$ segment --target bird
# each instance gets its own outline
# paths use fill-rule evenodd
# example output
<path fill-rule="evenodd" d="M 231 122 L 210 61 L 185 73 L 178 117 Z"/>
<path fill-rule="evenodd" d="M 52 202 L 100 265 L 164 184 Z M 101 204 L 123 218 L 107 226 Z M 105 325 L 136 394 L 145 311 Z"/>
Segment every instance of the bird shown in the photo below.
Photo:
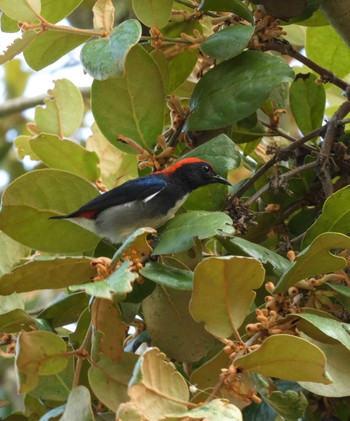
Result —
<path fill-rule="evenodd" d="M 150 227 L 155 229 L 161 226 L 175 215 L 176 211 L 181 207 L 191 192 L 200 187 L 215 183 L 231 185 L 229 181 L 219 175 L 211 164 L 198 158 L 186 158 L 180 160 L 163 170 L 128 181 L 121 185 L 101 194 L 85 204 L 77 210 L 69 214 L 52 216 L 48 219 L 71 221 L 91 231 L 114 244 L 118 244 L 122 242 L 137 229 L 143 227 Z"/>

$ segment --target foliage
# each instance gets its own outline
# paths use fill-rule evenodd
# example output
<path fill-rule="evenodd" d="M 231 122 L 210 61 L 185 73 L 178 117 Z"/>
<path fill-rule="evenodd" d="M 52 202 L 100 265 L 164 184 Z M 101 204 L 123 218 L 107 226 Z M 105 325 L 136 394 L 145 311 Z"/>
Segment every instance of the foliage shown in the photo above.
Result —
<path fill-rule="evenodd" d="M 40 71 L 81 44 L 81 68 L 92 76 L 91 104 L 86 104 L 78 88 L 68 79 L 56 80 L 43 105 L 38 103 L 32 123 L 12 109 L 0 113 L 0 160 L 12 179 L 2 196 L 0 219 L 0 349 L 4 364 L 0 371 L 1 378 L 15 365 L 19 393 L 23 396 L 24 410 L 9 415 L 16 407 L 6 387 L 1 388 L 1 415 L 10 420 L 185 420 L 276 420 L 276 415 L 287 420 L 301 419 L 314 421 L 332 417 L 346 421 L 350 416 L 350 320 L 349 237 L 350 155 L 346 116 L 350 110 L 350 87 L 342 77 L 349 76 L 350 51 L 342 39 L 348 31 L 335 31 L 321 10 L 321 1 L 293 2 L 292 8 L 280 1 L 203 0 L 199 1 L 162 0 L 113 2 L 109 0 L 16 0 L 0 0 L 2 32 L 19 32 L 17 38 L 0 57 L 4 67 L 8 99 L 22 96 L 28 77 L 13 58 L 22 52 L 31 69 Z M 118 249 L 71 222 L 52 220 L 48 217 L 73 211 L 102 191 L 191 155 L 210 161 L 234 186 L 211 185 L 192 193 L 177 216 L 159 230 L 157 239 L 153 229 L 145 227 L 132 234 Z M 27 155 L 38 164 L 36 169 L 27 172 L 3 139 L 12 128 L 17 134 L 14 145 L 21 160 Z M 87 143 L 77 135 L 86 111 L 91 109 L 95 122 Z M 85 10 L 93 12 L 86 29 L 56 23 L 66 17 L 72 22 Z M 286 58 L 296 59 L 304 67 L 298 67 Z M 52 290 L 45 302 L 43 290 Z M 306 57 L 299 52 L 306 47 Z"/>

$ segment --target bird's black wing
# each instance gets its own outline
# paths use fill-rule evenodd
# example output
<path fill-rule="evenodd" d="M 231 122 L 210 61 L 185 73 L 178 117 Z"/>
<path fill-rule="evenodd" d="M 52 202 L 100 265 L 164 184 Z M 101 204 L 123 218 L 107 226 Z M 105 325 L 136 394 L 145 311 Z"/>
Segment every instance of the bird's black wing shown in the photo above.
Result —
<path fill-rule="evenodd" d="M 135 201 L 135 200 L 140 201 L 144 200 L 162 190 L 167 184 L 166 179 L 158 175 L 157 177 L 150 175 L 129 181 L 98 196 L 85 204 L 77 210 L 67 215 L 57 216 L 52 217 L 49 219 L 60 219 L 76 217 L 94 218 L 96 216 L 102 211 L 108 208 Z"/>

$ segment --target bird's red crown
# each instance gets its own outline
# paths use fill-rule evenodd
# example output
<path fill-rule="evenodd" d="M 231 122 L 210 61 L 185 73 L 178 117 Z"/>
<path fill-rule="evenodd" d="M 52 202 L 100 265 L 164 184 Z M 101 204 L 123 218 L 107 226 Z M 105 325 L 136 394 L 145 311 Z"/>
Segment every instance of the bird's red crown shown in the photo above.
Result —
<path fill-rule="evenodd" d="M 198 163 L 205 163 L 209 165 L 213 170 L 215 172 L 214 168 L 208 163 L 198 158 L 185 158 L 173 164 L 167 168 L 161 171 L 156 172 L 158 173 L 162 173 L 168 175 L 174 172 L 184 165 Z"/>

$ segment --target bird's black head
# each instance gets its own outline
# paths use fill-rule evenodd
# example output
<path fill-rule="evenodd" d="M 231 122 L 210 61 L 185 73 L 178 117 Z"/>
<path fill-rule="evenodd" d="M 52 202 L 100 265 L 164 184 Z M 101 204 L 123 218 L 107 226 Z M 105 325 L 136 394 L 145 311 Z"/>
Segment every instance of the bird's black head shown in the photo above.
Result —
<path fill-rule="evenodd" d="M 231 185 L 226 179 L 217 174 L 212 165 L 205 161 L 195 158 L 188 158 L 179 161 L 162 172 L 184 185 L 189 192 L 199 187 L 215 183 L 219 183 L 229 185 Z"/>

